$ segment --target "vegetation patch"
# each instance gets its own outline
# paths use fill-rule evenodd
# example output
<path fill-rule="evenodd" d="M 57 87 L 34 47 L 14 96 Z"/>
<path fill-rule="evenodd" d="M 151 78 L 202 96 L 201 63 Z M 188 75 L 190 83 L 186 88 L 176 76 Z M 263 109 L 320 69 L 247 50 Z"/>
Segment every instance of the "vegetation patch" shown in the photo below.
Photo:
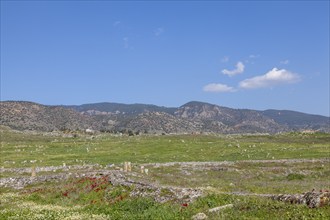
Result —
<path fill-rule="evenodd" d="M 203 213 L 211 219 L 330 219 L 330 207 L 326 190 L 330 188 L 330 164 L 328 144 L 330 140 L 330 134 L 308 134 L 291 133 L 275 135 L 174 135 L 152 136 L 147 135 L 133 136 L 114 136 L 110 134 L 100 134 L 91 139 L 89 135 L 80 134 L 75 137 L 60 135 L 54 136 L 43 133 L 28 133 L 5 130 L 1 132 L 0 185 L 0 219 L 190 219 L 198 213 Z M 321 205 L 313 207 L 314 202 L 294 202 L 304 198 L 309 198 L 306 193 L 314 199 L 319 190 L 323 190 L 319 200 Z M 121 171 L 125 161 L 131 161 L 132 172 Z M 228 205 L 232 207 L 218 212 L 209 212 L 214 208 Z"/>
<path fill-rule="evenodd" d="M 287 178 L 289 181 L 294 180 L 303 180 L 305 177 L 305 175 L 296 173 L 291 173 L 287 175 Z"/>

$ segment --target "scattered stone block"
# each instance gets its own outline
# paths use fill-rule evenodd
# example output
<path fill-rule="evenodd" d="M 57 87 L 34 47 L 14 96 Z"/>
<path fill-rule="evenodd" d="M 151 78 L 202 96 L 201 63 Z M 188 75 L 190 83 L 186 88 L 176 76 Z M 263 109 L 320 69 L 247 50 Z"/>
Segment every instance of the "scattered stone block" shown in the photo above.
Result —
<path fill-rule="evenodd" d="M 208 218 L 206 214 L 204 213 L 197 213 L 196 215 L 192 216 L 192 218 L 190 219 L 195 220 L 204 220 Z"/>
<path fill-rule="evenodd" d="M 127 171 L 130 172 L 132 171 L 131 162 L 127 162 Z"/>
<path fill-rule="evenodd" d="M 321 190 L 318 192 L 314 190 L 313 191 L 304 193 L 302 194 L 298 194 L 294 195 L 286 194 L 275 195 L 271 196 L 272 199 L 293 204 L 305 204 L 310 208 L 316 208 L 328 205 L 330 205 L 330 192 L 327 190 Z"/>
<path fill-rule="evenodd" d="M 36 171 L 35 167 L 32 167 L 31 172 L 31 177 L 36 177 Z"/>
<path fill-rule="evenodd" d="M 234 207 L 233 206 L 233 204 L 228 204 L 226 205 L 225 205 L 213 208 L 208 210 L 210 213 L 219 212 L 222 210 L 230 208 Z"/>

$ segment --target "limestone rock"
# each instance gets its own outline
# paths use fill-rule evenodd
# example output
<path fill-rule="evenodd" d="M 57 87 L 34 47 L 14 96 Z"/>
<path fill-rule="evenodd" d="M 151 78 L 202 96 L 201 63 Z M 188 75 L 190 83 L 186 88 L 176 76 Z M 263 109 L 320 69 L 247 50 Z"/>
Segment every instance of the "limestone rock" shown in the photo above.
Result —
<path fill-rule="evenodd" d="M 217 212 L 218 212 L 225 209 L 232 208 L 233 206 L 233 204 L 229 204 L 225 205 L 217 207 L 210 209 L 209 210 L 210 213 Z"/>
<path fill-rule="evenodd" d="M 191 219 L 194 220 L 204 220 L 208 218 L 206 214 L 204 213 L 199 213 L 193 216 L 192 217 Z"/>

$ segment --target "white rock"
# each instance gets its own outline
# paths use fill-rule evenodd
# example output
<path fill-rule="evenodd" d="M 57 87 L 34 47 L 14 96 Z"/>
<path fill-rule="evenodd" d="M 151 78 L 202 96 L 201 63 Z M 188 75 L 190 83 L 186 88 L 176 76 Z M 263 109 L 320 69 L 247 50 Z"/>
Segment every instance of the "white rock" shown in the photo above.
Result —
<path fill-rule="evenodd" d="M 209 210 L 210 213 L 214 212 L 218 212 L 225 209 L 230 208 L 234 207 L 233 206 L 233 204 L 228 204 L 226 205 L 225 205 L 217 207 L 210 209 Z"/>
<path fill-rule="evenodd" d="M 193 216 L 192 217 L 191 219 L 194 220 L 203 220 L 208 218 L 206 214 L 204 213 L 199 213 Z"/>

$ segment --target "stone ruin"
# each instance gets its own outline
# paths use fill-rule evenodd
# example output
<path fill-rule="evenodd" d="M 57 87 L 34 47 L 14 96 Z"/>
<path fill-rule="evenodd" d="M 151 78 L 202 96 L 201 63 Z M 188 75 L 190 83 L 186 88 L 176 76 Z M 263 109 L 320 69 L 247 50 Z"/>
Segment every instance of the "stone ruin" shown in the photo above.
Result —
<path fill-rule="evenodd" d="M 270 197 L 274 200 L 286 202 L 293 204 L 306 204 L 308 207 L 313 208 L 324 207 L 322 206 L 330 205 L 330 192 L 327 190 L 321 190 L 318 192 L 314 190 L 310 191 L 312 192 L 308 192 L 301 194 L 294 195 L 286 194 L 274 195 Z"/>

